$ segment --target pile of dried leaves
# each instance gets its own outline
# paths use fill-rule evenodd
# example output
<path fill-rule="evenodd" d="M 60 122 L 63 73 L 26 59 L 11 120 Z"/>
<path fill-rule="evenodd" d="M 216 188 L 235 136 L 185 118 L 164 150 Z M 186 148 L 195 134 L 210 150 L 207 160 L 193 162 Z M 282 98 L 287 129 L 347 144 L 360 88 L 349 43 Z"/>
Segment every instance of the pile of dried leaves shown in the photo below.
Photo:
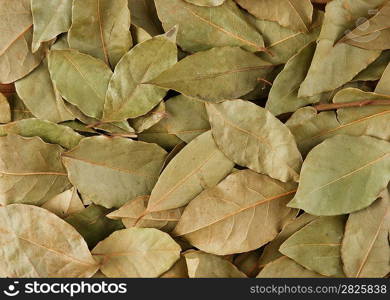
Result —
<path fill-rule="evenodd" d="M 390 270 L 389 228 L 390 129 L 390 0 L 335 0 L 331 1 L 281 0 L 0 0 L 0 79 L 2 92 L 0 99 L 0 176 L 0 276 L 8 277 L 386 277 Z"/>

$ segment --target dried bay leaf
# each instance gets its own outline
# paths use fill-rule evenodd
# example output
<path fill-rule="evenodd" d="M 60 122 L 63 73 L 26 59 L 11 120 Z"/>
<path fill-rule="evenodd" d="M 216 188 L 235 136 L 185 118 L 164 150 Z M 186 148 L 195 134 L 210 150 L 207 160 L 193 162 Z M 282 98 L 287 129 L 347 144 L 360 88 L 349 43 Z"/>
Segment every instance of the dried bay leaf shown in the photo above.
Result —
<path fill-rule="evenodd" d="M 325 277 L 317 273 L 309 270 L 303 267 L 302 266 L 286 256 L 281 256 L 281 257 L 271 262 L 264 267 L 257 276 L 257 278 L 318 278 Z"/>
<path fill-rule="evenodd" d="M 51 40 L 63 32 L 67 32 L 71 24 L 72 8 L 72 1 L 68 0 L 31 0 L 31 8 L 33 20 L 33 29 L 34 27 L 32 46 L 32 51 L 36 52 L 39 48 L 42 42 L 46 42 Z"/>
<path fill-rule="evenodd" d="M 112 220 L 106 217 L 111 210 L 105 208 L 97 205 L 92 204 L 77 213 L 71 215 L 66 218 L 65 221 L 73 226 L 83 237 L 87 243 L 90 249 L 91 248 L 95 247 L 98 242 L 106 238 L 113 232 L 124 228 L 121 222 L 116 220 Z"/>
<path fill-rule="evenodd" d="M 172 230 L 177 224 L 181 216 L 183 208 L 178 208 L 156 212 L 151 213 L 144 216 L 143 215 L 148 203 L 149 196 L 140 196 L 125 204 L 117 210 L 110 213 L 107 217 L 113 219 L 120 219 L 126 228 L 136 227 L 147 228 L 155 228 L 164 231 L 168 232 Z"/>
<path fill-rule="evenodd" d="M 8 47 L 22 34 L 29 29 L 32 25 L 32 21 L 30 1 L 28 0 L 0 0 L 0 13 L 2 17 L 0 24 L 0 31 L 8 34 L 2 34 L 0 41 L 0 55 L 2 55 L 6 52 Z"/>
<path fill-rule="evenodd" d="M 328 138 L 338 134 L 345 134 L 355 136 L 367 135 L 388 140 L 390 132 L 388 128 L 389 113 L 388 106 L 369 106 L 365 107 L 342 109 L 338 109 L 337 114 L 332 111 L 322 112 L 318 114 L 314 108 L 303 108 L 296 111 L 293 116 L 296 120 L 301 119 L 296 124 L 286 123 L 295 137 L 299 148 L 303 155 L 306 155 L 312 148 Z M 362 101 L 383 99 L 387 99 L 389 96 L 366 92 L 353 88 L 347 88 L 338 92 L 332 100 L 336 103 L 344 103 L 358 101 Z"/>
<path fill-rule="evenodd" d="M 390 87 L 389 89 L 390 81 L 390 64 L 389 62 L 381 77 L 376 87 L 375 91 L 376 93 L 390 95 Z"/>
<path fill-rule="evenodd" d="M 140 142 L 122 138 L 109 138 L 102 136 L 97 137 L 84 138 L 78 146 L 62 155 L 64 164 L 68 171 L 70 180 L 79 191 L 82 197 L 86 197 L 94 203 L 108 208 L 115 207 L 119 207 L 138 196 L 150 193 L 157 180 L 158 176 L 166 155 L 165 151 L 157 145 Z M 98 186 L 95 182 L 99 182 Z"/>
<path fill-rule="evenodd" d="M 37 278 L 60 277 L 91 277 L 98 269 L 98 265 L 91 255 L 85 242 L 75 229 L 54 214 L 44 209 L 30 205 L 15 204 L 4 207 L 0 207 L 0 216 L 2 227 L 1 235 L 2 245 L 2 259 L 0 261 L 0 268 L 6 277 L 33 277 Z"/>
<path fill-rule="evenodd" d="M 182 236 L 197 248 L 212 254 L 223 255 L 245 252 L 257 249 L 275 238 L 282 228 L 294 216 L 294 211 L 286 207 L 287 202 L 291 199 L 296 190 L 296 183 L 283 183 L 267 176 L 258 174 L 250 170 L 236 171 L 216 186 L 207 189 L 190 202 L 186 209 L 173 233 Z"/>
<path fill-rule="evenodd" d="M 381 55 L 372 63 L 365 69 L 358 74 L 353 80 L 356 81 L 373 81 L 381 79 L 382 75 L 384 72 L 389 63 L 390 59 L 390 50 L 386 51 L 383 51 Z M 379 93 L 383 93 L 384 92 L 376 91 Z M 390 95 L 390 92 L 386 93 Z"/>
<path fill-rule="evenodd" d="M 233 46 L 237 46 L 253 52 L 260 51 L 265 51 L 263 39 L 261 35 L 247 20 L 243 14 L 232 0 L 227 0 L 222 5 L 215 7 L 202 7 L 190 4 L 182 0 L 155 0 L 158 15 L 163 24 L 164 29 L 168 30 L 174 26 L 179 24 L 178 38 L 177 43 L 184 51 L 193 52 L 201 51 L 210 49 L 214 47 Z"/>
<path fill-rule="evenodd" d="M 16 121 L 29 118 L 35 118 L 24 104 L 22 100 L 16 95 L 18 94 L 12 94 L 12 95 L 8 97 L 8 99 L 11 111 L 11 121 Z"/>
<path fill-rule="evenodd" d="M 28 108 L 36 117 L 56 123 L 74 119 L 72 115 L 66 107 L 62 98 L 58 91 L 56 90 L 51 81 L 47 60 L 45 58 L 40 66 L 28 75 L 15 83 L 15 87 L 18 94 Z"/>
<path fill-rule="evenodd" d="M 316 10 L 314 12 L 312 27 L 309 32 L 297 32 L 287 28 L 281 27 L 278 23 L 270 21 L 256 19 L 249 16 L 249 20 L 263 36 L 267 48 L 272 54 L 272 56 L 267 53 L 260 53 L 259 56 L 264 59 L 274 64 L 284 64 L 302 48 L 308 44 L 314 41 L 318 38 L 320 32 L 323 19 L 323 12 Z"/>
<path fill-rule="evenodd" d="M 77 133 L 70 128 L 47 121 L 38 119 L 25 119 L 9 123 L 4 125 L 0 125 L 0 137 L 9 134 L 14 134 L 19 135 L 25 137 L 39 137 L 47 143 L 57 144 L 63 147 L 63 148 L 70 149 L 78 145 L 81 140 L 82 140 L 83 136 Z"/>
<path fill-rule="evenodd" d="M 204 102 L 202 102 L 196 99 L 187 97 L 183 95 L 179 95 L 170 99 L 166 102 L 166 120 L 170 133 L 173 133 L 182 140 L 188 143 L 195 138 L 206 131 L 210 130 L 210 124 Z"/>
<path fill-rule="evenodd" d="M 132 128 L 134 128 L 137 133 L 143 132 L 144 131 L 150 128 L 155 125 L 159 122 L 166 117 L 166 111 L 165 102 L 162 101 L 152 110 L 146 114 L 142 116 L 133 119 L 129 119 L 129 122 Z"/>
<path fill-rule="evenodd" d="M 60 157 L 63 150 L 60 146 L 56 145 L 47 144 L 37 137 L 31 138 L 26 138 L 11 134 L 0 138 L 0 204 L 5 205 L 15 203 L 23 203 L 36 205 L 40 205 L 70 187 L 66 171 L 61 162 Z"/>
<path fill-rule="evenodd" d="M 281 245 L 280 252 L 298 263 L 309 270 L 325 276 L 338 277 L 344 277 L 341 260 L 340 249 L 344 231 L 345 221 L 345 216 L 338 216 L 334 217 L 321 217 L 310 223 L 294 234 Z"/>
<path fill-rule="evenodd" d="M 259 266 L 266 266 L 271 263 L 283 256 L 279 251 L 279 247 L 293 234 L 314 220 L 319 217 L 310 215 L 305 213 L 300 216 L 284 226 L 282 230 L 274 240 L 273 240 L 265 247 L 259 260 Z M 275 267 L 280 265 L 278 262 Z M 282 266 L 285 262 L 281 263 Z M 271 268 L 274 269 L 274 267 Z"/>
<path fill-rule="evenodd" d="M 7 123 L 11 121 L 11 109 L 8 101 L 6 97 L 1 93 L 0 94 L 0 123 Z"/>
<path fill-rule="evenodd" d="M 234 165 L 217 147 L 209 131 L 199 136 L 193 140 L 176 155 L 165 168 L 152 191 L 146 211 L 145 215 L 151 212 L 160 211 L 177 208 L 184 206 L 201 192 L 208 187 L 214 186 L 221 180 L 230 173 Z"/>
<path fill-rule="evenodd" d="M 386 276 L 390 270 L 390 247 L 388 237 L 390 230 L 390 210 L 389 195 L 386 188 L 382 197 L 376 201 L 369 207 L 363 210 L 354 213 L 349 216 L 346 226 L 344 238 L 342 244 L 341 251 L 344 270 L 347 276 L 356 278 L 361 277 L 368 277 L 373 278 Z"/>
<path fill-rule="evenodd" d="M 87 116 L 99 119 L 102 117 L 106 93 L 112 73 L 108 66 L 103 63 L 102 61 L 85 54 L 83 54 L 75 50 L 55 50 L 50 52 L 49 57 L 49 69 L 51 77 L 56 87 L 64 99 L 79 108 Z"/>
<path fill-rule="evenodd" d="M 342 43 L 334 45 L 338 39 L 343 35 L 345 31 L 351 28 L 359 17 L 365 17 L 370 9 L 374 9 L 386 0 L 365 0 L 357 2 L 349 0 L 335 0 L 327 4 L 325 15 L 324 22 L 312 63 L 307 76 L 300 88 L 298 95 L 301 97 L 306 97 L 333 90 L 341 86 L 355 77 L 360 72 L 379 57 L 381 51 L 375 50 L 366 50 Z"/>
<path fill-rule="evenodd" d="M 31 52 L 32 30 L 32 21 L 30 0 L 0 0 L 0 14 L 1 18 L 0 23 L 0 30 L 1 34 L 0 39 L 0 83 L 10 83 L 22 78 L 38 66 L 42 59 L 44 54 L 42 49 L 33 54 Z"/>
<path fill-rule="evenodd" d="M 298 97 L 298 92 L 300 85 L 306 76 L 310 66 L 316 45 L 313 41 L 298 52 L 298 53 L 289 59 L 283 69 L 274 80 L 271 88 L 265 108 L 275 115 L 279 115 L 284 113 L 296 111 L 299 108 L 309 104 L 319 102 L 316 96 L 313 97 L 303 98 Z"/>
<path fill-rule="evenodd" d="M 214 6 L 218 6 L 224 3 L 226 1 L 224 0 L 185 0 L 186 2 L 200 6 L 206 6 L 210 7 Z"/>
<path fill-rule="evenodd" d="M 188 251 L 184 253 L 184 256 L 187 264 L 188 272 L 190 278 L 246 278 L 247 276 L 243 273 L 237 269 L 237 267 L 222 257 L 210 254 L 200 251 Z"/>
<path fill-rule="evenodd" d="M 390 3 L 387 1 L 374 16 L 367 20 L 352 31 L 348 32 L 344 38 L 339 41 L 358 47 L 365 49 L 370 49 L 381 50 L 390 49 Z"/>
<path fill-rule="evenodd" d="M 383 105 L 379 106 L 369 106 L 357 108 L 352 108 L 348 109 L 344 108 L 337 110 L 337 117 L 345 134 L 358 136 L 365 135 L 376 137 L 381 139 L 390 140 L 390 111 L 389 106 Z M 333 103 L 345 103 L 357 101 L 366 101 L 371 100 L 386 99 L 390 100 L 390 95 L 383 95 L 375 93 L 365 92 L 358 89 L 348 88 L 349 89 L 344 89 L 337 93 L 333 99 Z"/>
<path fill-rule="evenodd" d="M 260 0 L 256 1 L 250 0 L 235 0 L 238 4 L 247 10 L 252 14 L 258 18 L 278 22 L 282 26 L 290 28 L 296 31 L 308 32 L 312 21 L 313 10 L 313 6 L 309 0 Z"/>
<path fill-rule="evenodd" d="M 184 256 L 181 256 L 179 260 L 172 266 L 172 268 L 160 276 L 160 278 L 189 278 L 188 273 L 187 265 Z"/>
<path fill-rule="evenodd" d="M 55 196 L 51 199 L 45 202 L 41 207 L 47 209 L 61 218 L 65 218 L 72 214 L 77 213 L 84 209 L 84 206 L 79 196 L 78 195 L 77 191 L 74 187 L 61 193 Z"/>
<path fill-rule="evenodd" d="M 16 39 L 11 41 L 11 42 L 4 51 L 5 52 L 0 52 L 0 83 L 11 83 L 16 81 L 20 79 L 25 76 L 37 67 L 41 62 L 43 58 L 45 51 L 44 46 L 42 48 L 32 55 L 30 47 L 32 39 L 32 25 L 21 33 Z M 2 12 L 0 9 L 0 15 Z"/>
<path fill-rule="evenodd" d="M 162 120 L 148 129 L 144 130 L 143 132 L 138 134 L 138 140 L 150 143 L 155 143 L 167 150 L 171 150 L 180 144 L 184 142 L 174 134 L 169 131 L 169 127 L 168 123 L 164 117 Z"/>
<path fill-rule="evenodd" d="M 187 96 L 201 99 L 210 102 L 216 102 L 228 99 L 235 99 L 246 94 L 255 88 L 258 82 L 258 78 L 264 77 L 272 68 L 271 64 L 251 53 L 236 47 L 220 47 L 194 54 L 186 57 L 154 79 L 149 82 L 158 86 L 175 90 Z"/>
<path fill-rule="evenodd" d="M 157 277 L 169 270 L 172 266 L 180 257 L 180 246 L 167 234 L 156 229 L 148 228 L 132 228 L 114 232 L 109 237 L 102 241 L 93 249 L 92 253 L 96 259 L 101 260 L 101 265 L 100 269 L 107 277 L 135 277 L 140 278 Z"/>
<path fill-rule="evenodd" d="M 131 23 L 143 29 L 152 36 L 155 36 L 163 33 L 163 29 L 161 23 L 158 18 L 154 0 L 128 0 L 128 5 L 131 12 Z"/>
<path fill-rule="evenodd" d="M 130 29 L 132 35 L 133 41 L 135 45 L 145 41 L 152 38 L 152 36 L 142 28 L 132 24 Z"/>
<path fill-rule="evenodd" d="M 88 127 L 98 129 L 114 135 L 117 134 L 120 136 L 122 135 L 126 137 L 135 137 L 135 130 L 131 127 L 127 121 L 116 122 L 108 123 L 102 122 L 97 119 L 89 117 L 83 114 L 76 106 L 66 103 L 67 108 L 72 114 L 75 118 L 88 125 Z"/>
<path fill-rule="evenodd" d="M 260 268 L 258 264 L 258 262 L 260 255 L 260 251 L 258 250 L 248 252 L 239 254 L 237 257 L 235 257 L 233 262 L 236 267 L 245 274 L 249 277 L 255 277 L 259 272 Z"/>
<path fill-rule="evenodd" d="M 157 87 L 148 83 L 151 80 L 158 76 L 159 74 L 173 66 L 177 61 L 177 47 L 175 43 L 177 29 L 174 28 L 164 35 L 158 36 L 139 44 L 129 51 L 121 60 L 117 66 L 108 87 L 107 93 L 104 106 L 103 120 L 107 122 L 120 121 L 130 118 L 135 118 L 144 115 L 155 107 L 163 98 L 167 92 L 165 88 Z M 123 78 L 129 78 L 124 81 Z"/>
<path fill-rule="evenodd" d="M 132 44 L 130 29 L 130 14 L 127 0 L 118 0 L 114 1 L 108 0 L 73 0 L 72 17 L 72 24 L 69 31 L 68 40 L 70 47 L 100 59 L 104 61 L 105 63 L 114 67 L 123 55 L 128 51 Z"/>
<path fill-rule="evenodd" d="M 344 135 L 338 135 L 328 139 L 313 149 L 308 155 L 302 167 L 298 190 L 294 198 L 287 206 L 300 208 L 311 214 L 326 216 L 346 214 L 368 207 L 376 199 L 378 195 L 387 185 L 390 179 L 390 143 L 367 136 L 355 137 Z"/>
<path fill-rule="evenodd" d="M 231 159 L 239 165 L 247 167 L 259 173 L 267 174 L 273 178 L 283 181 L 298 180 L 298 176 L 302 160 L 293 136 L 287 127 L 266 110 L 247 101 L 239 100 L 234 100 L 216 104 L 207 104 L 206 106 L 210 120 L 213 136 L 218 147 Z"/>
<path fill-rule="evenodd" d="M 297 145 L 303 156 L 306 156 L 312 148 L 319 144 L 326 139 L 338 133 L 342 133 L 342 128 L 344 128 L 338 121 L 336 113 L 332 111 L 322 112 L 318 114 L 314 107 L 305 107 L 296 111 L 291 118 L 292 120 L 294 117 L 294 121 L 286 123 L 295 137 Z"/>

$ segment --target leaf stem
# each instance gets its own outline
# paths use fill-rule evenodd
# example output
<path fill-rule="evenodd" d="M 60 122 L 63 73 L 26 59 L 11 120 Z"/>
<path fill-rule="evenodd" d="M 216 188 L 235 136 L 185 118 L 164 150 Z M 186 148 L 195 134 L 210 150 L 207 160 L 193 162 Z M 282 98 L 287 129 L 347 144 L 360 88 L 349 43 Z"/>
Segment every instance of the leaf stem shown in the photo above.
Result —
<path fill-rule="evenodd" d="M 352 102 L 341 103 L 321 104 L 315 105 L 314 107 L 319 113 L 319 111 L 323 111 L 336 110 L 342 108 L 353 108 L 367 106 L 375 106 L 390 105 L 390 99 L 379 99 L 377 100 L 364 100 Z"/>

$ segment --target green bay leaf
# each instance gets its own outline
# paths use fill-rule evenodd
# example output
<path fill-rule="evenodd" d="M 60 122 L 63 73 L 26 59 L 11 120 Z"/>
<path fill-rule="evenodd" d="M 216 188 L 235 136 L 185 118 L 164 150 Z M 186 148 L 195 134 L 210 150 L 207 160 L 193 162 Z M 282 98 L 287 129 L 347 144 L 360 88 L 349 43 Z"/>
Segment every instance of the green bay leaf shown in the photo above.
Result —
<path fill-rule="evenodd" d="M 49 68 L 50 74 L 55 86 L 65 100 L 78 107 L 87 116 L 99 119 L 102 117 L 107 88 L 113 72 L 100 60 L 74 50 L 55 50 L 50 52 L 49 57 Z"/>

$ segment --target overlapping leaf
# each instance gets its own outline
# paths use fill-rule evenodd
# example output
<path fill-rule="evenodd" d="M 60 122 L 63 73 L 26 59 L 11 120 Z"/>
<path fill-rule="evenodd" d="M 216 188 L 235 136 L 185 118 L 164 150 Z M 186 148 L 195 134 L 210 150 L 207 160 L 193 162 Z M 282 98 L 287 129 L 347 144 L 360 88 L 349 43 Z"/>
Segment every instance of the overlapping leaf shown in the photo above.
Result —
<path fill-rule="evenodd" d="M 15 204 L 4 207 L 0 207 L 0 212 L 1 228 L 0 235 L 2 242 L 2 259 L 0 261 L 0 268 L 3 274 L 7 277 L 30 277 L 35 278 L 39 277 L 43 278 L 52 277 L 90 277 L 98 270 L 98 265 L 91 255 L 85 242 L 78 232 L 71 226 L 51 212 L 41 208 L 29 205 Z"/>
<path fill-rule="evenodd" d="M 108 0 L 74 0 L 72 10 L 72 24 L 68 36 L 68 40 L 70 47 L 103 60 L 107 65 L 115 66 L 120 59 L 129 49 L 132 43 L 130 31 L 130 14 L 127 0 L 118 0 L 114 1 Z"/>
<path fill-rule="evenodd" d="M 218 185 L 204 191 L 187 206 L 174 232 L 178 235 L 183 235 L 191 244 L 204 251 L 220 255 L 224 255 L 249 251 L 256 249 L 274 239 L 281 229 L 294 216 L 294 210 L 287 209 L 286 204 L 293 197 L 297 186 L 293 183 L 283 183 L 266 176 L 258 174 L 249 170 L 244 170 L 233 173 Z"/>
<path fill-rule="evenodd" d="M 94 248 L 92 252 L 95 258 L 101 262 L 100 270 L 108 277 L 157 277 L 169 269 L 180 258 L 180 246 L 167 234 L 156 229 L 148 228 L 131 228 L 117 231 L 101 242 Z M 140 249 L 140 244 L 143 247 Z"/>
<path fill-rule="evenodd" d="M 247 276 L 238 270 L 234 265 L 227 260 L 222 257 L 202 252 L 203 251 L 189 251 L 184 254 L 184 256 L 187 264 L 188 272 L 190 278 L 244 278 Z"/>
<path fill-rule="evenodd" d="M 293 136 L 286 126 L 277 119 L 268 111 L 249 102 L 241 100 L 235 100 L 233 101 L 228 101 L 218 104 L 207 104 L 207 110 L 209 115 L 213 136 L 219 148 L 231 159 L 238 164 L 249 168 L 260 173 L 266 174 L 276 179 L 283 181 L 297 180 L 302 160 L 301 156 L 298 150 Z"/>
<path fill-rule="evenodd" d="M 92 201 L 96 204 L 104 206 L 108 208 L 115 207 L 119 207 L 138 196 L 150 193 L 157 180 L 160 170 L 165 158 L 166 152 L 157 145 L 134 141 L 123 138 L 109 138 L 100 136 L 83 139 L 78 146 L 62 155 L 64 163 L 68 171 L 70 180 L 79 191 L 82 197 L 84 196 Z"/>
<path fill-rule="evenodd" d="M 345 216 L 338 216 L 336 217 L 321 217 L 310 223 L 294 234 L 281 245 L 280 252 L 298 263 L 309 270 L 325 276 L 338 277 L 345 277 L 342 268 L 340 248 L 344 230 L 345 220 Z"/>
<path fill-rule="evenodd" d="M 148 83 L 162 72 L 173 66 L 177 61 L 177 47 L 175 43 L 176 33 L 176 28 L 174 28 L 166 34 L 155 37 L 137 45 L 125 55 L 117 66 L 113 76 L 109 84 L 104 106 L 103 120 L 108 121 L 121 121 L 130 118 L 135 118 L 144 115 L 159 103 L 166 94 L 166 89 L 154 86 Z"/>
<path fill-rule="evenodd" d="M 193 5 L 182 0 L 155 0 L 158 15 L 163 24 L 165 30 L 168 30 L 174 26 L 179 24 L 178 40 L 178 44 L 184 51 L 195 52 L 210 49 L 214 47 L 231 46 L 238 46 L 253 52 L 265 50 L 262 36 L 247 20 L 245 16 L 239 9 L 233 0 L 226 0 L 224 4 L 216 7 L 204 7 Z"/>
<path fill-rule="evenodd" d="M 264 19 L 278 22 L 282 26 L 290 28 L 296 31 L 300 31 L 304 32 L 308 32 L 312 21 L 313 7 L 310 0 L 260 0 L 256 1 L 250 0 L 235 0 L 238 4 L 260 19 Z"/>
<path fill-rule="evenodd" d="M 390 250 L 388 236 L 390 228 L 390 214 L 389 197 L 387 188 L 382 195 L 383 197 L 364 210 L 351 214 L 347 222 L 341 250 L 343 263 L 343 269 L 348 277 L 384 277 L 390 270 Z"/>
<path fill-rule="evenodd" d="M 210 132 L 206 132 L 193 140 L 173 158 L 161 174 L 151 194 L 145 215 L 149 212 L 159 211 L 177 208 L 184 206 L 201 192 L 208 187 L 212 187 L 229 174 L 234 165 L 216 146 Z"/>
<path fill-rule="evenodd" d="M 351 45 L 365 49 L 383 50 L 390 49 L 390 2 L 385 2 L 378 12 L 371 18 L 367 20 L 358 26 L 353 30 L 347 33 L 345 37 L 340 41 Z"/>
<path fill-rule="evenodd" d="M 379 57 L 381 51 L 375 50 L 367 50 L 359 48 L 343 43 L 335 44 L 345 31 L 353 27 L 358 18 L 367 16 L 369 10 L 374 9 L 385 2 L 385 0 L 365 0 L 358 3 L 354 1 L 334 0 L 327 4 L 325 15 L 324 22 L 312 63 L 307 76 L 299 90 L 299 97 L 307 97 L 336 89 L 352 79 L 372 62 Z"/>
<path fill-rule="evenodd" d="M 67 0 L 31 0 L 31 9 L 33 20 L 33 32 L 32 51 L 35 52 L 41 47 L 41 43 L 49 41 L 53 39 L 63 32 L 67 32 L 71 24 L 72 10 L 72 5 L 73 1 Z"/>
<path fill-rule="evenodd" d="M 390 179 L 390 143 L 367 136 L 355 137 L 344 135 L 339 135 L 328 139 L 313 149 L 308 155 L 302 167 L 298 190 L 293 200 L 289 203 L 290 207 L 300 208 L 311 214 L 325 216 L 347 214 L 367 207 L 374 202 L 379 194 L 387 185 Z"/>
<path fill-rule="evenodd" d="M 158 86 L 175 90 L 187 96 L 201 99 L 210 102 L 216 102 L 227 99 L 234 99 L 246 94 L 255 88 L 258 82 L 258 78 L 264 77 L 271 69 L 272 65 L 253 54 L 236 47 L 220 47 L 188 56 L 149 82 Z"/>
<path fill-rule="evenodd" d="M 34 54 L 31 52 L 32 32 L 32 22 L 30 0 L 0 0 L 0 13 L 1 17 L 0 24 L 0 32 L 2 33 L 0 37 L 0 83 L 11 83 L 25 76 L 39 65 L 44 55 L 44 46 Z"/>
<path fill-rule="evenodd" d="M 111 70 L 102 61 L 77 51 L 69 49 L 70 50 L 55 50 L 50 52 L 49 57 L 49 69 L 51 78 L 62 97 L 72 104 L 77 106 L 82 112 L 88 116 L 99 119 L 102 118 L 106 92 L 112 75 Z"/>
<path fill-rule="evenodd" d="M 38 118 L 51 121 L 56 123 L 74 119 L 73 115 L 71 113 L 66 107 L 62 97 L 53 85 L 48 68 L 47 60 L 45 59 L 38 68 L 37 68 L 31 73 L 22 79 L 17 81 L 15 85 L 18 95 L 33 114 Z"/>
<path fill-rule="evenodd" d="M 47 144 L 37 137 L 31 138 L 26 138 L 11 134 L 0 138 L 0 201 L 2 205 L 17 203 L 23 203 L 36 205 L 40 205 L 63 191 L 69 187 L 69 183 L 66 171 L 61 162 L 60 156 L 64 150 L 60 146 L 56 145 Z"/>

